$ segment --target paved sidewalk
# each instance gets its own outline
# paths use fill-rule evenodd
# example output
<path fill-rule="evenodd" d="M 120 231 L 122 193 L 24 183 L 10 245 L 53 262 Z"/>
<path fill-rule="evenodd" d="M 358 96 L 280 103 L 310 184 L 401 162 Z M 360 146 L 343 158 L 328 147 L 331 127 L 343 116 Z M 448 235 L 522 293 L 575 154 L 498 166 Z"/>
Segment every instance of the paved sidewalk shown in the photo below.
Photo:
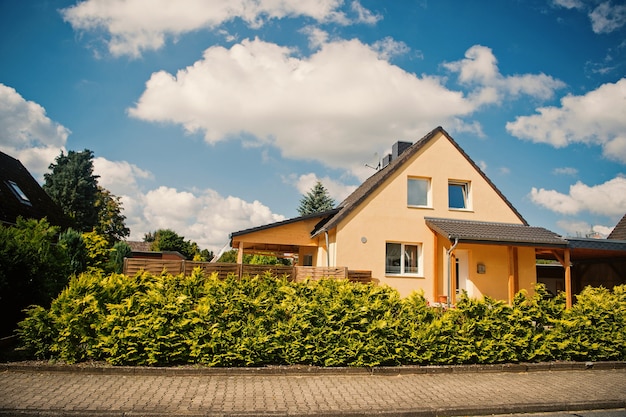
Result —
<path fill-rule="evenodd" d="M 52 366 L 38 366 L 14 364 L 0 364 L 0 416 L 130 416 L 219 416 L 223 417 L 280 416 L 449 416 L 602 409 L 621 409 L 626 407 L 626 364 L 622 362 L 609 363 L 584 363 L 450 367 L 411 367 L 363 369 L 330 369 L 285 367 L 241 369 L 181 368 L 132 368 Z"/>

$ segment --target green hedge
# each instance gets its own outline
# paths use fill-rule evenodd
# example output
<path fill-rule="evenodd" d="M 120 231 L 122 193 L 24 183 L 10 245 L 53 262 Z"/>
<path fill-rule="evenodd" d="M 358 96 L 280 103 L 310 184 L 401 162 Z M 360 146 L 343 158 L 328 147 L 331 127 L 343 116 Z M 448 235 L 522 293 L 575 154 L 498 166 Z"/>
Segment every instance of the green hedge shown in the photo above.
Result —
<path fill-rule="evenodd" d="M 478 300 L 462 297 L 455 309 L 431 308 L 421 294 L 403 298 L 392 288 L 333 280 L 293 283 L 270 275 L 222 280 L 196 272 L 189 276 L 139 274 L 135 276 L 86 274 L 74 278 L 48 309 L 36 306 L 30 308 L 18 331 L 24 349 L 35 357 L 70 362 L 104 360 L 116 365 L 150 365 L 199 364 L 211 366 L 252 366 L 290 364 L 325 366 L 365 366 L 419 364 L 456 364 L 522 362 L 557 360 L 626 360 L 626 285 L 612 289 L 587 288 L 579 295 L 573 308 L 566 311 L 563 295 L 551 299 L 543 286 L 538 286 L 533 297 L 518 293 L 512 306 L 489 298 Z"/>

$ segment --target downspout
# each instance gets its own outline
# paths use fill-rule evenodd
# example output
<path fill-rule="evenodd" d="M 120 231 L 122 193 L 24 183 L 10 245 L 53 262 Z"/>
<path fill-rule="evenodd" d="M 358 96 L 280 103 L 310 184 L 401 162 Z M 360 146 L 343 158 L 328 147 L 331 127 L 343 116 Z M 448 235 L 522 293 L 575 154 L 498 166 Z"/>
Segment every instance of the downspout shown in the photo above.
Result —
<path fill-rule="evenodd" d="M 327 267 L 330 267 L 330 256 L 329 239 L 329 235 L 328 231 L 325 231 L 325 237 L 327 252 Z"/>
<path fill-rule="evenodd" d="M 452 277 L 451 273 L 452 267 L 451 255 L 454 250 L 458 244 L 459 239 L 455 236 L 453 245 L 446 251 L 447 260 L 448 264 L 447 276 L 448 280 L 447 291 L 447 305 L 449 309 L 451 306 L 451 299 L 452 295 L 451 288 Z"/>

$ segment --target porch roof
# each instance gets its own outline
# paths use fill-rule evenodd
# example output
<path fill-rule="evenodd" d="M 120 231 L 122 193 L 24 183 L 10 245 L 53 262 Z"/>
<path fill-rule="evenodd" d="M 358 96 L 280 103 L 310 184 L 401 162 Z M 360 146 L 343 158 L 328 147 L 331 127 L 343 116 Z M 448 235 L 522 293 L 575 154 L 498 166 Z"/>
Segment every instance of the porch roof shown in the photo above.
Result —
<path fill-rule="evenodd" d="M 314 213 L 300 217 L 292 218 L 277 222 L 263 225 L 239 231 L 233 232 L 230 235 L 231 240 L 236 237 L 243 236 L 255 232 L 267 230 L 311 219 L 320 218 L 320 222 L 316 224 L 314 228 L 311 232 L 312 235 L 327 218 L 335 214 L 340 210 L 337 208 L 326 211 Z"/>
<path fill-rule="evenodd" d="M 522 224 L 516 224 L 462 220 L 425 217 L 426 223 L 432 230 L 451 241 L 456 240 L 463 243 L 473 243 L 503 245 L 534 246 L 557 248 L 566 248 L 569 242 L 555 233 L 541 227 L 535 227 Z"/>

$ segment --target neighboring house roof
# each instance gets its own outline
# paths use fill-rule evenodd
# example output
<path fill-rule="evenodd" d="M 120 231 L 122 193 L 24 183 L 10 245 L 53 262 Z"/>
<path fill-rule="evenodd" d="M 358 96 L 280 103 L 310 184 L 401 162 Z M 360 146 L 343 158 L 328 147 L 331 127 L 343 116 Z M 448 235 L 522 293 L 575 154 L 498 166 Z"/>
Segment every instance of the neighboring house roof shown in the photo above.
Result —
<path fill-rule="evenodd" d="M 151 251 L 151 246 L 152 242 L 136 241 L 126 241 L 126 242 L 129 246 L 133 252 L 147 252 Z"/>
<path fill-rule="evenodd" d="M 50 197 L 22 164 L 20 161 L 0 151 L 0 223 L 15 224 L 18 217 L 38 219 L 46 218 L 50 224 L 66 228 L 71 226 L 71 220 L 65 216 L 62 210 Z"/>
<path fill-rule="evenodd" d="M 626 240 L 626 215 L 624 215 L 607 238 L 608 239 L 622 240 Z"/>
<path fill-rule="evenodd" d="M 445 237 L 451 241 L 458 239 L 459 242 L 464 243 L 501 244 L 512 244 L 521 246 L 525 246 L 566 247 L 569 242 L 555 233 L 541 227 L 534 227 L 526 225 L 516 224 L 474 221 L 461 220 L 425 217 L 425 220 L 427 225 L 437 233 Z"/>
<path fill-rule="evenodd" d="M 440 133 L 444 135 L 450 142 L 465 158 L 476 170 L 510 208 L 525 226 L 529 224 L 476 164 L 450 136 L 442 127 L 437 127 L 417 142 L 409 147 L 395 159 L 390 162 L 389 165 L 381 169 L 362 183 L 358 188 L 339 205 L 340 210 L 323 225 L 311 235 L 314 236 L 318 234 L 332 229 L 337 226 L 339 222 L 345 218 L 393 174 L 425 146 L 429 142 Z"/>

